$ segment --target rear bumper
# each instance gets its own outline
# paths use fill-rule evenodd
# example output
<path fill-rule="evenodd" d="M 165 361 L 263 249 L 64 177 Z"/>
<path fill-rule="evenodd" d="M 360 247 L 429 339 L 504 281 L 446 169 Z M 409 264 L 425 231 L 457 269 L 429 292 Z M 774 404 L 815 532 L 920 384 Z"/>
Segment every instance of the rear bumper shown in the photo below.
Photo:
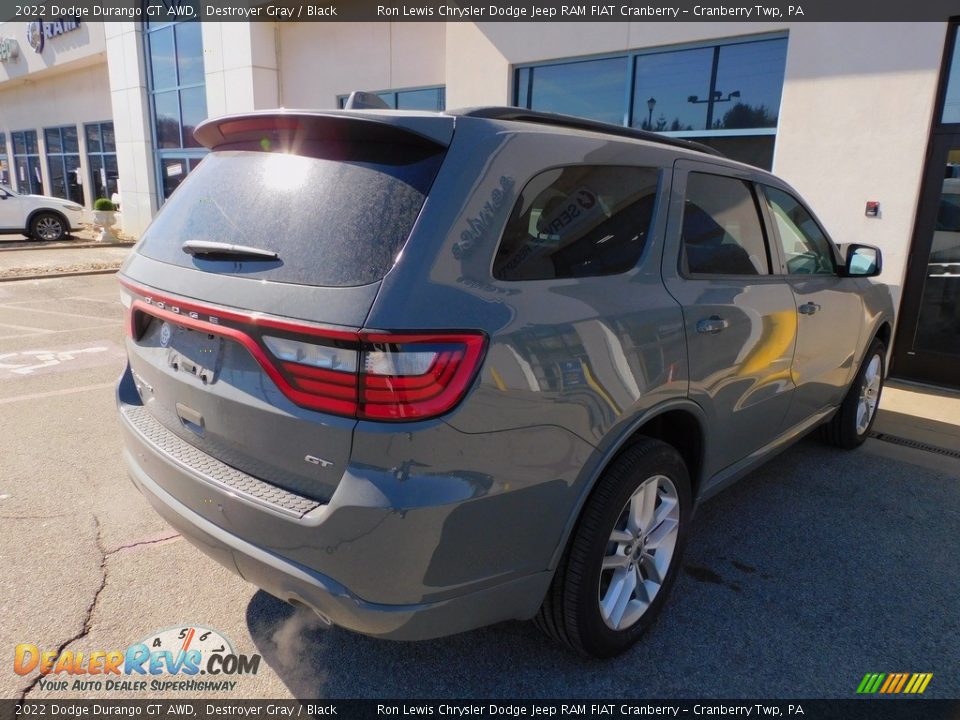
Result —
<path fill-rule="evenodd" d="M 130 451 L 124 453 L 133 481 L 157 512 L 189 541 L 205 553 L 256 586 L 283 600 L 307 606 L 331 624 L 368 635 L 398 640 L 420 640 L 448 635 L 515 618 L 528 618 L 534 614 L 550 582 L 551 573 L 543 572 L 448 600 L 432 603 L 393 605 L 365 602 L 335 580 L 291 562 L 248 542 L 202 518 L 165 491 L 144 472 Z"/>
<path fill-rule="evenodd" d="M 160 515 L 194 545 L 232 571 L 280 599 L 307 606 L 334 625 L 373 636 L 404 640 L 425 639 L 448 635 L 507 620 L 533 617 L 551 581 L 546 552 L 540 567 L 523 568 L 523 545 L 490 522 L 503 514 L 503 503 L 523 503 L 527 493 L 495 494 L 466 501 L 434 493 L 430 498 L 418 491 L 419 505 L 413 506 L 410 497 L 399 496 L 402 502 L 394 503 L 370 482 L 383 480 L 377 475 L 358 476 L 359 469 L 349 468 L 330 502 L 325 504 L 286 492 L 249 476 L 238 479 L 222 463 L 191 446 L 190 456 L 183 455 L 170 431 L 146 428 L 136 415 L 145 413 L 127 372 L 118 391 L 125 456 L 133 482 Z M 487 566 L 494 557 L 511 570 L 497 573 Z M 479 548 L 476 539 L 487 537 L 486 547 Z M 500 542 L 517 549 L 506 553 Z M 412 485 L 411 477 L 401 484 Z"/>

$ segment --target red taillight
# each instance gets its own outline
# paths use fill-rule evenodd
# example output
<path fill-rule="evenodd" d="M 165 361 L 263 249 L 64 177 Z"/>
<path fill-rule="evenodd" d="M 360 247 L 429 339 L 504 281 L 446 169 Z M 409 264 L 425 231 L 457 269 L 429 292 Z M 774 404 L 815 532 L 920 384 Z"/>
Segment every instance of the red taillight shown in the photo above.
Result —
<path fill-rule="evenodd" d="M 484 337 L 478 334 L 454 334 L 418 335 L 362 333 L 364 350 L 361 360 L 359 417 L 378 420 L 410 420 L 434 417 L 450 410 L 461 400 L 476 374 L 483 353 Z"/>
<path fill-rule="evenodd" d="M 136 342 L 142 337 L 150 317 L 229 338 L 244 346 L 284 394 L 299 406 L 336 415 L 383 421 L 408 421 L 432 418 L 448 412 L 462 400 L 479 370 L 486 339 L 482 333 L 391 333 L 329 329 L 310 324 L 292 322 L 169 298 L 121 280 L 133 295 L 129 308 L 128 332 Z"/>

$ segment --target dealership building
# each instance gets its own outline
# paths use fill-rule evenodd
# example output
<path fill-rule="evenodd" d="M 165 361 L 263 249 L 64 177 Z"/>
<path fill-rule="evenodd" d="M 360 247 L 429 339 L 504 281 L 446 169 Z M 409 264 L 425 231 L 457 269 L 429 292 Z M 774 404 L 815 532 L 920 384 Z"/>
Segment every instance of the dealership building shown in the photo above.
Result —
<path fill-rule="evenodd" d="M 960 59 L 955 21 L 908 23 L 621 22 L 491 23 L 457 22 L 297 23 L 252 22 L 11 22 L 0 25 L 0 181 L 16 190 L 68 197 L 90 208 L 97 197 L 119 195 L 123 231 L 137 236 L 205 153 L 191 133 L 204 118 L 264 108 L 338 108 L 353 89 L 375 91 L 393 108 L 434 110 L 481 105 L 510 105 L 573 114 L 701 141 L 736 159 L 771 169 L 796 187 L 812 205 L 836 241 L 875 243 L 885 253 L 882 279 L 890 285 L 900 313 L 894 356 L 895 375 L 934 384 L 960 386 Z"/>

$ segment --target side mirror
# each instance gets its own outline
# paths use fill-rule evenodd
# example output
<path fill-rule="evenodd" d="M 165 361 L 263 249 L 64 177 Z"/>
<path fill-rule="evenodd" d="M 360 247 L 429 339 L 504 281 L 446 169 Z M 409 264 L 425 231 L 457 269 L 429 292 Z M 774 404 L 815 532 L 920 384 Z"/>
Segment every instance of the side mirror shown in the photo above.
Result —
<path fill-rule="evenodd" d="M 880 275 L 882 268 L 882 254 L 880 249 L 874 246 L 858 244 L 850 244 L 846 250 L 845 275 L 849 277 L 874 277 Z"/>

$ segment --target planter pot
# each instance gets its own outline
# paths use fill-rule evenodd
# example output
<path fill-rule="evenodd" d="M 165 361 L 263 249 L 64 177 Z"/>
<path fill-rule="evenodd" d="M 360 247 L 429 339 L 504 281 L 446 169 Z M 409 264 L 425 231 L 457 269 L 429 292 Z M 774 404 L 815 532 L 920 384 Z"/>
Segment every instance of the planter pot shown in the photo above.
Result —
<path fill-rule="evenodd" d="M 114 211 L 97 211 L 93 211 L 94 227 L 100 230 L 98 241 L 103 242 L 116 242 L 117 238 L 111 229 L 116 223 L 116 217 L 117 213 Z"/>

